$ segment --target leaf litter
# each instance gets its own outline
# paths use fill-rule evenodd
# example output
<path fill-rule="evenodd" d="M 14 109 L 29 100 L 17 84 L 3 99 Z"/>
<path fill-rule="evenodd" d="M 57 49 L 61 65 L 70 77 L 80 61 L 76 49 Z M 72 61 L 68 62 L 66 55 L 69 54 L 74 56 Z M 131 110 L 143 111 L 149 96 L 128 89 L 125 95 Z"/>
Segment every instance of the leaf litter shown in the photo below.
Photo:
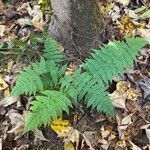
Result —
<path fill-rule="evenodd" d="M 91 149 L 102 149 L 109 150 L 113 149 L 117 150 L 122 149 L 141 150 L 148 149 L 150 144 L 150 85 L 150 51 L 149 46 L 141 50 L 141 55 L 136 62 L 133 70 L 126 71 L 125 76 L 120 80 L 115 80 L 116 84 L 114 91 L 110 94 L 113 104 L 116 108 L 116 117 L 112 118 L 102 113 L 97 113 L 93 111 L 86 110 L 81 104 L 73 112 L 72 116 L 66 119 L 61 119 L 55 120 L 51 125 L 51 129 L 47 126 L 46 131 L 41 128 L 37 129 L 30 134 L 23 135 L 23 129 L 29 103 L 32 98 L 27 96 L 15 97 L 10 97 L 10 91 L 15 82 L 16 74 L 22 69 L 25 64 L 18 63 L 13 59 L 5 60 L 6 66 L 0 64 L 2 69 L 0 72 L 0 124 L 1 122 L 0 131 L 0 149 L 7 149 L 5 148 L 14 149 L 35 149 L 38 147 L 42 149 L 54 149 L 77 150 L 81 150 L 82 148 Z M 7 43 L 12 50 L 11 42 L 13 38 L 28 39 L 31 32 L 37 32 L 42 33 L 47 22 L 45 21 L 43 12 L 45 3 L 46 0 L 39 0 L 41 1 L 23 2 L 17 2 L 12 8 L 12 4 L 7 5 L 0 1 L 0 11 L 3 19 L 0 23 L 0 36 L 1 48 L 4 48 Z M 126 35 L 137 36 L 150 40 L 150 15 L 149 10 L 150 4 L 148 0 L 139 1 L 119 0 L 114 0 L 112 1 L 100 2 L 100 11 L 105 19 L 110 16 L 114 28 L 119 31 L 119 38 Z M 66 74 L 73 74 L 76 66 L 71 64 L 67 69 Z M 52 128 L 57 133 L 53 134 Z M 0 48 L 0 56 L 2 50 Z M 50 8 L 44 8 L 50 10 Z M 17 143 L 14 145 L 14 141 Z M 9 55 L 11 54 L 8 50 Z"/>

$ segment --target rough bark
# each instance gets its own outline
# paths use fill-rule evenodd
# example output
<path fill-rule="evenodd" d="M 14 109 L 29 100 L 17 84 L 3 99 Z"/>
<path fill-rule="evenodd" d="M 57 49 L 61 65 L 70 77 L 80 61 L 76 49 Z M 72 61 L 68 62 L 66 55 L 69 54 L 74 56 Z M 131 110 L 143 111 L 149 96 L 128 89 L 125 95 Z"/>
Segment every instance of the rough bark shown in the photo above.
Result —
<path fill-rule="evenodd" d="M 99 12 L 99 8 L 97 0 L 51 0 L 52 4 L 53 12 L 52 20 L 50 24 L 49 30 L 49 34 L 55 38 L 60 42 L 61 42 L 67 52 L 67 54 L 72 55 L 76 58 L 84 59 L 87 55 L 88 54 L 90 49 L 93 48 L 98 45 L 101 41 L 100 35 L 103 25 L 103 21 L 101 17 Z"/>

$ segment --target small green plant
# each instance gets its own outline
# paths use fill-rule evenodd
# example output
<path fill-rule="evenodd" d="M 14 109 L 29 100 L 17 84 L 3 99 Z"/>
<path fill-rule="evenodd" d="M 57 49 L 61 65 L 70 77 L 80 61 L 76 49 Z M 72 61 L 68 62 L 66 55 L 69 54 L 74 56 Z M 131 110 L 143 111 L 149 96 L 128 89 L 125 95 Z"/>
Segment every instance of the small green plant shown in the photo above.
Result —
<path fill-rule="evenodd" d="M 31 103 L 30 111 L 26 120 L 25 131 L 26 132 L 42 125 L 42 124 L 46 125 L 52 121 L 62 115 L 63 110 L 69 114 L 69 107 L 73 107 L 71 105 L 78 101 L 84 101 L 87 105 L 87 107 L 96 108 L 97 111 L 102 111 L 114 117 L 114 109 L 111 101 L 108 95 L 107 88 L 108 82 L 112 80 L 113 77 L 123 73 L 124 69 L 132 66 L 135 59 L 138 54 L 140 49 L 148 43 L 140 38 L 125 38 L 124 42 L 115 41 L 104 45 L 98 49 L 93 50 L 91 54 L 91 58 L 87 59 L 82 65 L 82 67 L 78 68 L 73 75 L 65 75 L 65 71 L 66 65 L 61 65 L 64 64 L 64 55 L 59 51 L 59 46 L 57 42 L 47 36 L 45 43 L 44 57 L 41 58 L 40 62 L 32 63 L 30 67 L 26 67 L 20 74 L 17 79 L 16 84 L 12 91 L 12 95 L 28 94 L 29 95 L 33 94 L 36 98 Z"/>
<path fill-rule="evenodd" d="M 12 57 L 15 58 L 18 63 L 22 58 L 22 57 L 26 58 L 30 63 L 31 59 L 35 58 L 36 59 L 41 53 L 41 51 L 40 51 L 42 43 L 45 41 L 45 35 L 44 33 L 42 34 L 30 34 L 28 38 L 28 39 L 25 40 L 17 38 L 11 39 L 9 42 L 5 43 L 1 43 L 0 41 L 0 52 L 5 53 L 7 53 L 15 56 Z M 4 58 L 3 54 L 1 57 L 0 55 L 0 59 L 2 57 Z"/>

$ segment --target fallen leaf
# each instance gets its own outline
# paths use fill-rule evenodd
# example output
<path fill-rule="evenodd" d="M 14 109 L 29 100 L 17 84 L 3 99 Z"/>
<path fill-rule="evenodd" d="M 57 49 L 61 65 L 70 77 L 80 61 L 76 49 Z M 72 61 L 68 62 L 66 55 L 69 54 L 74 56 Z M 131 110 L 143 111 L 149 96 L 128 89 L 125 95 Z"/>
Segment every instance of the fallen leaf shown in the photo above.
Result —
<path fill-rule="evenodd" d="M 113 106 L 119 108 L 126 109 L 126 104 L 125 106 L 126 98 L 126 94 L 121 94 L 117 91 L 115 91 L 111 94 L 108 95 L 111 97 Z"/>
<path fill-rule="evenodd" d="M 130 35 L 131 36 L 134 30 L 140 28 L 144 28 L 145 26 L 145 24 L 141 24 L 136 22 L 132 20 L 130 16 L 127 14 L 125 14 L 121 19 L 121 21 L 119 22 L 117 22 L 117 28 L 119 28 L 121 33 L 124 35 Z"/>
<path fill-rule="evenodd" d="M 99 137 L 98 142 L 105 145 L 107 144 L 112 140 L 116 138 L 115 132 L 113 132 L 113 127 L 108 125 L 105 125 L 101 127 L 100 132 L 101 136 Z"/>
<path fill-rule="evenodd" d="M 12 72 L 12 68 L 13 68 L 14 61 L 9 61 L 7 65 L 7 72 L 10 73 Z"/>
<path fill-rule="evenodd" d="M 136 29 L 134 32 L 135 35 L 138 35 L 142 37 L 150 43 L 150 29 L 142 28 L 138 28 L 140 29 Z"/>
<path fill-rule="evenodd" d="M 142 13 L 139 17 L 142 19 L 149 19 L 150 17 L 150 10 L 145 11 L 143 14 Z"/>
<path fill-rule="evenodd" d="M 27 25 L 31 26 L 32 24 L 32 23 L 31 19 L 25 18 L 19 18 L 17 21 L 18 24 L 23 27 Z"/>
<path fill-rule="evenodd" d="M 143 129 L 144 129 L 146 133 L 148 140 L 149 138 L 149 144 L 150 142 L 150 124 L 145 124 L 147 125 L 144 125 L 140 128 Z"/>
<path fill-rule="evenodd" d="M 64 142 L 64 148 L 67 150 L 77 150 L 79 149 L 79 150 L 83 148 L 83 149 L 86 148 L 84 149 L 94 150 L 91 145 L 91 144 L 88 139 L 84 136 L 85 135 L 76 130 L 71 127 L 71 125 L 68 120 L 63 120 L 60 118 L 52 122 L 51 127 L 58 135 L 58 137 L 62 138 Z M 74 149 L 73 148 L 73 146 L 74 146 Z M 80 146 L 79 144 L 80 142 Z M 74 145 L 76 145 L 75 147 Z"/>
<path fill-rule="evenodd" d="M 49 140 L 45 138 L 42 132 L 43 131 L 41 131 L 38 129 L 34 129 L 33 132 L 35 137 L 34 141 L 35 141 L 38 139 L 42 140 L 40 141 L 44 141 L 51 142 Z M 34 142 L 36 143 L 38 142 Z"/>
<path fill-rule="evenodd" d="M 142 149 L 130 141 L 129 142 L 131 145 L 130 149 L 131 147 L 131 150 L 142 150 Z"/>
<path fill-rule="evenodd" d="M 68 120 L 64 120 L 60 118 L 55 120 L 51 123 L 51 128 L 58 134 L 64 130 L 67 130 L 69 126 L 70 127 L 71 126 L 70 122 Z"/>
<path fill-rule="evenodd" d="M 6 31 L 7 26 L 5 25 L 0 25 L 0 37 L 1 37 L 5 36 L 4 32 Z"/>
<path fill-rule="evenodd" d="M 51 10 L 51 1 L 49 0 L 38 0 L 38 4 L 41 5 L 42 9 L 45 10 Z"/>
<path fill-rule="evenodd" d="M 127 91 L 127 99 L 134 100 L 138 99 L 136 98 L 142 95 L 136 90 L 132 88 L 129 88 Z"/>
<path fill-rule="evenodd" d="M 75 150 L 75 149 L 72 143 L 64 143 L 64 150 Z"/>
<path fill-rule="evenodd" d="M 139 81 L 139 84 L 141 88 L 144 92 L 144 99 L 148 96 L 150 95 L 150 78 L 149 78 L 145 76 L 144 75 L 143 80 Z"/>
<path fill-rule="evenodd" d="M 36 30 L 40 32 L 44 31 L 44 23 L 42 19 L 40 22 L 34 21 L 32 19 L 32 24 L 36 29 Z"/>
<path fill-rule="evenodd" d="M 7 88 L 8 86 L 8 85 L 4 80 L 1 74 L 0 75 L 0 90 L 3 90 Z"/>
<path fill-rule="evenodd" d="M 130 87 L 130 85 L 125 81 L 119 81 L 116 86 L 116 90 L 111 94 L 109 94 L 112 100 L 112 104 L 116 107 L 118 108 L 122 108 L 127 110 L 126 106 L 126 102 L 127 98 L 129 100 L 134 100 L 134 101 L 136 100 L 139 95 L 140 97 L 140 93 L 136 90 Z"/>
<path fill-rule="evenodd" d="M 10 96 L 3 98 L 0 102 L 0 106 L 2 106 L 6 107 L 18 101 L 20 101 L 20 96 Z"/>
<path fill-rule="evenodd" d="M 122 119 L 121 124 L 122 125 L 128 125 L 132 123 L 131 117 L 133 116 L 133 113 L 130 114 Z"/>
<path fill-rule="evenodd" d="M 23 135 L 23 131 L 25 123 L 25 117 L 27 116 L 27 112 L 25 111 L 24 110 L 23 115 L 19 114 L 17 110 L 12 109 L 7 113 L 6 117 L 7 116 L 10 118 L 11 122 L 10 122 L 12 126 L 12 129 L 7 132 L 10 133 L 14 133 L 16 136 L 14 140 L 18 139 L 19 138 Z"/>
<path fill-rule="evenodd" d="M 120 148 L 126 148 L 126 143 L 125 140 L 119 140 L 116 144 L 115 150 L 116 148 L 116 150 Z M 126 150 L 128 149 L 124 149 Z"/>
<path fill-rule="evenodd" d="M 146 7 L 145 6 L 141 6 L 141 7 L 135 9 L 134 12 L 137 14 L 141 12 L 144 12 L 142 11 L 146 9 Z"/>
<path fill-rule="evenodd" d="M 115 0 L 115 1 L 120 3 L 124 6 L 127 6 L 129 4 L 130 0 Z"/>
<path fill-rule="evenodd" d="M 8 10 L 4 10 L 3 14 L 4 14 L 6 18 L 11 19 L 15 19 L 16 17 L 20 17 L 19 16 L 18 12 L 13 10 L 14 9 L 6 9 Z"/>
<path fill-rule="evenodd" d="M 21 146 L 16 149 L 19 150 L 25 150 L 29 149 L 30 145 L 29 147 L 29 144 L 22 144 Z"/>
<path fill-rule="evenodd" d="M 128 9 L 123 10 L 125 11 L 126 15 L 127 15 L 131 18 L 135 20 L 134 21 L 139 19 L 139 17 L 135 12 L 135 11 Z M 132 19 L 132 21 L 133 21 L 133 20 Z M 139 23 L 139 25 L 140 25 L 140 24 Z"/>

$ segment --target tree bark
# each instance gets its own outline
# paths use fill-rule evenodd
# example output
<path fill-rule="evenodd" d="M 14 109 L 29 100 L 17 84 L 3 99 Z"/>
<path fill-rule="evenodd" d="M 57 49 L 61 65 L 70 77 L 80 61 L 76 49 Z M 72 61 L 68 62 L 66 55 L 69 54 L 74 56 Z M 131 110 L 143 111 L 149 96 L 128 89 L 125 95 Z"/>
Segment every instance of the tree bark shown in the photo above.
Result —
<path fill-rule="evenodd" d="M 65 49 L 67 54 L 72 56 L 71 59 L 76 58 L 74 59 L 79 59 L 83 60 L 88 55 L 90 48 L 94 48 L 100 44 L 101 40 L 100 36 L 103 26 L 103 20 L 99 12 L 98 0 L 51 0 L 53 10 L 53 14 L 51 22 L 49 28 L 49 35 L 55 38 L 60 42 L 61 42 Z"/>

